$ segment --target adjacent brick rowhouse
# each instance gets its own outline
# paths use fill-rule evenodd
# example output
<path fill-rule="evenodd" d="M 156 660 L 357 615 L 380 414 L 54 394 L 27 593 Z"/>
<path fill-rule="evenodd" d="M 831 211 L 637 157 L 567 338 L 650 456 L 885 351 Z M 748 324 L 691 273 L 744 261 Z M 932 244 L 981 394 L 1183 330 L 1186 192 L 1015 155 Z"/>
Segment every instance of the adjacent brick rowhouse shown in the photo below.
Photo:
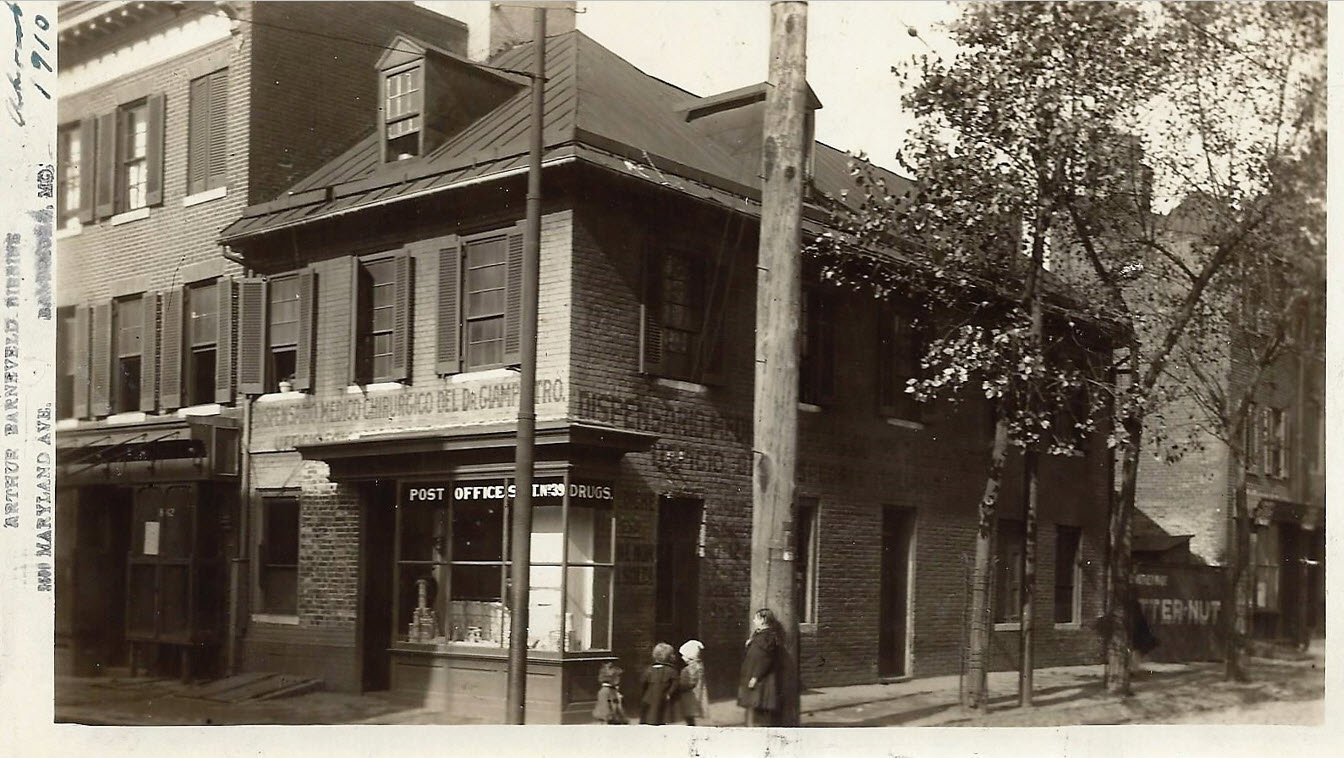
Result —
<path fill-rule="evenodd" d="M 269 200 L 374 129 L 378 116 L 378 82 L 372 71 L 386 44 L 400 33 L 410 33 L 450 51 L 465 54 L 467 29 L 461 22 L 405 2 L 233 2 L 174 9 L 158 2 L 134 9 L 107 8 L 117 21 L 61 29 L 59 122 L 64 125 L 115 112 L 119 106 L 153 95 L 164 96 L 162 202 L 146 208 L 142 218 L 105 218 L 57 232 L 57 299 L 62 308 L 100 304 L 115 296 L 163 292 L 194 281 L 242 276 L 243 267 L 226 259 L 217 237 L 249 204 Z M 352 511 L 350 493 L 326 492 L 324 483 L 306 482 L 304 491 L 323 492 L 304 513 L 305 561 L 330 573 L 326 580 L 311 576 L 301 590 L 313 645 L 350 644 L 355 592 L 353 569 L 338 554 L 356 555 L 357 520 L 341 520 Z M 227 181 L 222 194 L 189 197 L 187 178 L 191 81 L 195 79 L 227 67 L 228 94 L 226 115 Z M 58 508 L 64 529 L 58 530 L 58 552 L 71 558 L 59 569 L 58 593 L 68 600 L 80 594 L 73 577 L 89 574 L 72 566 L 79 492 L 58 477 Z M 65 419 L 58 434 L 63 455 L 117 430 L 97 418 Z M 74 603 L 63 602 L 57 621 L 57 651 L 68 646 L 80 623 Z M 161 402 L 147 414 L 147 424 L 172 419 Z M 235 402 L 226 402 L 216 414 L 236 418 L 241 414 Z M 265 640 L 266 628 L 257 628 L 251 640 Z M 229 522 L 240 523 L 234 505 Z M 155 332 L 164 333 L 161 315 Z M 93 164 L 79 169 L 92 175 Z M 91 10 L 77 7 L 75 17 Z"/>

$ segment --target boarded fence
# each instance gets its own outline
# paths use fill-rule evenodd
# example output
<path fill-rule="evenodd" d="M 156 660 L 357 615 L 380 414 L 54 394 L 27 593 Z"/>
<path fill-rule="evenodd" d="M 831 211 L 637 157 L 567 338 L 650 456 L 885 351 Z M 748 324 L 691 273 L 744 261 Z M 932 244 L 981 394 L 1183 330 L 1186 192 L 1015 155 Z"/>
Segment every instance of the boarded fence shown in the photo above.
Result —
<path fill-rule="evenodd" d="M 1147 656 L 1148 660 L 1166 662 L 1220 660 L 1224 657 L 1221 633 L 1224 576 L 1222 567 L 1142 564 L 1135 565 L 1133 587 L 1146 621 L 1159 642 L 1159 646 Z"/>

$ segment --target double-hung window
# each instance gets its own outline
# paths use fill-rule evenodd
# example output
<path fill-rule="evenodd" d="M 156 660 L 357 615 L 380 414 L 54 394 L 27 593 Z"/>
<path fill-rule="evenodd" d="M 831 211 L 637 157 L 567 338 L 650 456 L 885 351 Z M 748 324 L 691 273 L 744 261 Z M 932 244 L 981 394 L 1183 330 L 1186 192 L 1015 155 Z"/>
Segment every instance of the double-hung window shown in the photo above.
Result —
<path fill-rule="evenodd" d="M 922 421 L 921 407 L 913 393 L 907 391 L 910 380 L 919 376 L 923 347 L 920 331 L 916 326 L 910 309 L 893 303 L 884 302 L 879 305 L 878 390 L 879 412 L 886 417 L 912 421 Z"/>
<path fill-rule="evenodd" d="M 393 333 L 396 304 L 395 293 L 395 265 L 392 259 L 360 263 L 358 275 L 358 308 L 356 332 L 358 336 L 357 359 L 357 373 L 360 383 L 393 380 Z"/>
<path fill-rule="evenodd" d="M 118 152 L 119 157 L 118 174 L 120 193 L 118 200 L 118 210 L 123 212 L 137 209 L 148 205 L 149 175 L 149 115 L 147 102 L 141 101 L 122 107 L 118 112 L 119 129 Z"/>
<path fill-rule="evenodd" d="M 1077 527 L 1056 524 L 1054 584 L 1054 623 L 1059 624 L 1079 623 L 1081 617 L 1080 608 L 1080 566 L 1081 530 Z"/>
<path fill-rule="evenodd" d="M 261 595 L 260 609 L 263 613 L 282 615 L 297 615 L 300 518 L 301 509 L 298 497 L 262 497 L 262 542 L 260 552 L 259 580 Z"/>
<path fill-rule="evenodd" d="M 728 276 L 731 267 L 723 261 L 712 267 L 708 260 L 682 249 L 653 247 L 645 252 L 644 299 L 641 312 L 641 373 L 677 380 L 710 383 L 717 383 L 722 363 L 721 336 L 727 293 L 731 291 Z"/>
<path fill-rule="evenodd" d="M 995 583 L 993 619 L 995 623 L 1015 623 L 1020 621 L 1023 586 L 1022 577 L 1022 561 L 1025 539 L 1024 524 L 1021 520 L 997 519 L 996 565 L 994 569 Z"/>
<path fill-rule="evenodd" d="M 185 404 L 189 406 L 211 403 L 216 401 L 217 347 L 220 327 L 219 320 L 219 283 L 213 281 L 186 288 L 186 359 Z"/>
<path fill-rule="evenodd" d="M 283 382 L 292 388 L 296 374 L 300 324 L 300 282 L 298 277 L 292 276 L 269 281 L 268 326 L 267 374 L 270 390 L 278 390 Z"/>
<path fill-rule="evenodd" d="M 494 237 L 465 244 L 465 274 L 464 279 L 465 305 L 464 311 L 465 331 L 465 366 L 467 371 L 503 365 L 505 328 L 507 261 L 507 240 L 503 237 Z"/>
<path fill-rule="evenodd" d="M 393 161 L 419 155 L 423 113 L 423 65 L 418 65 L 388 74 L 384 77 L 384 125 L 386 136 L 386 160 Z"/>
<path fill-rule="evenodd" d="M 1287 412 L 1281 408 L 1268 408 L 1266 416 L 1265 471 L 1267 476 L 1275 478 L 1286 478 L 1288 474 L 1288 419 Z"/>
<path fill-rule="evenodd" d="M 124 412 L 138 409 L 140 405 L 142 347 L 141 342 L 144 325 L 143 314 L 144 298 L 139 296 L 114 300 L 113 319 L 114 348 L 115 352 L 113 373 L 113 412 Z"/>
<path fill-rule="evenodd" d="M 76 418 L 77 365 L 79 361 L 87 361 L 87 332 L 82 340 L 78 339 L 79 326 L 86 323 L 79 319 L 75 307 L 58 309 L 57 328 L 57 363 L 56 411 L 58 419 Z M 87 377 L 82 390 L 87 394 Z"/>
<path fill-rule="evenodd" d="M 802 289 L 800 322 L 802 326 L 799 367 L 800 371 L 799 402 L 818 405 L 831 401 L 833 395 L 835 366 L 834 327 L 832 322 L 833 300 L 832 294 L 816 284 L 807 284 Z"/>
<path fill-rule="evenodd" d="M 313 342 L 316 275 L 313 269 L 308 268 L 269 279 L 247 278 L 238 283 L 238 336 L 237 377 L 239 392 L 254 395 L 282 391 L 311 391 L 313 379 Z M 352 347 L 361 348 L 358 342 Z"/>
<path fill-rule="evenodd" d="M 93 126 L 91 120 L 63 125 L 57 131 L 57 228 L 63 227 L 77 217 L 80 221 L 90 221 L 91 199 L 88 195 L 92 185 L 93 166 L 87 161 L 93 150 L 92 139 Z"/>

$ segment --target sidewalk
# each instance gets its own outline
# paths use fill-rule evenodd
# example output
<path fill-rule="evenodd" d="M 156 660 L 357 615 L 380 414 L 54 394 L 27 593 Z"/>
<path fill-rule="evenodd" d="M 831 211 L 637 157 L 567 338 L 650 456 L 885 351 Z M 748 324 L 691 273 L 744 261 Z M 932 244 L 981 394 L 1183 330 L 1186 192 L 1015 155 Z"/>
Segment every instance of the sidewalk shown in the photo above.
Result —
<path fill-rule="evenodd" d="M 1017 672 L 995 672 L 989 676 L 990 704 L 983 713 L 960 707 L 957 676 L 942 676 L 891 683 L 819 688 L 806 691 L 802 697 L 802 726 L 1048 726 L 1098 724 L 1203 722 L 1208 723 L 1240 723 L 1219 718 L 1259 704 L 1275 704 L 1275 723 L 1313 723 L 1324 695 L 1324 651 L 1320 650 L 1301 660 L 1248 659 L 1247 668 L 1252 680 L 1246 683 L 1225 682 L 1221 663 L 1149 664 L 1133 680 L 1133 697 L 1121 698 L 1104 692 L 1101 665 L 1060 667 L 1036 670 L 1033 708 L 1017 708 Z M 221 724 L 441 724 L 468 723 L 435 709 L 412 707 L 381 694 L 359 695 L 319 691 L 287 698 L 233 704 L 210 701 L 196 696 L 202 686 L 161 679 L 114 677 L 90 678 L 57 677 L 55 721 L 93 724 L 188 725 Z M 712 702 L 707 725 L 742 726 L 743 713 L 732 700 Z"/>

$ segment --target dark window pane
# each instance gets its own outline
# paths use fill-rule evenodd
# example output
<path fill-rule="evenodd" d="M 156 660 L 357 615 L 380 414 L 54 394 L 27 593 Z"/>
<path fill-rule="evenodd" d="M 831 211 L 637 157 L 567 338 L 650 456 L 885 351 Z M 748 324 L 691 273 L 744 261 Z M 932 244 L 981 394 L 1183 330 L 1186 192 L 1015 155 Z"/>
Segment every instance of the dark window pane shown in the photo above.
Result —
<path fill-rule="evenodd" d="M 129 357 L 118 359 L 118 369 L 114 378 L 117 384 L 115 396 L 116 402 L 115 412 L 133 411 L 139 408 L 140 394 L 141 358 L 137 355 Z"/>
<path fill-rule="evenodd" d="M 503 512 L 502 501 L 486 502 L 459 502 L 454 505 L 452 517 L 452 557 L 454 561 L 499 561 L 503 559 Z"/>
<path fill-rule="evenodd" d="M 216 364 L 216 350 L 211 348 L 193 350 L 189 357 L 188 405 L 195 405 L 213 403 L 215 398 Z"/>
<path fill-rule="evenodd" d="M 406 505 L 400 507 L 401 523 L 401 534 L 400 557 L 402 561 L 423 561 L 446 560 L 444 526 L 446 510 L 442 508 Z"/>
<path fill-rule="evenodd" d="M 266 613 L 281 614 L 297 614 L 297 582 L 298 572 L 296 567 L 279 567 L 269 566 L 263 570 L 261 579 L 262 611 Z"/>
<path fill-rule="evenodd" d="M 1054 576 L 1055 586 L 1054 609 L 1054 622 L 1059 623 L 1069 623 L 1077 621 L 1074 606 L 1076 570 L 1080 540 L 1080 531 L 1077 527 L 1056 526 L 1056 546 Z"/>
<path fill-rule="evenodd" d="M 464 565 L 454 564 L 451 568 L 451 600 L 497 601 L 502 599 L 502 567 L 498 565 Z"/>
<path fill-rule="evenodd" d="M 297 565 L 298 561 L 300 507 L 298 499 L 270 499 L 266 503 L 265 541 L 268 547 L 266 559 L 267 565 Z"/>

